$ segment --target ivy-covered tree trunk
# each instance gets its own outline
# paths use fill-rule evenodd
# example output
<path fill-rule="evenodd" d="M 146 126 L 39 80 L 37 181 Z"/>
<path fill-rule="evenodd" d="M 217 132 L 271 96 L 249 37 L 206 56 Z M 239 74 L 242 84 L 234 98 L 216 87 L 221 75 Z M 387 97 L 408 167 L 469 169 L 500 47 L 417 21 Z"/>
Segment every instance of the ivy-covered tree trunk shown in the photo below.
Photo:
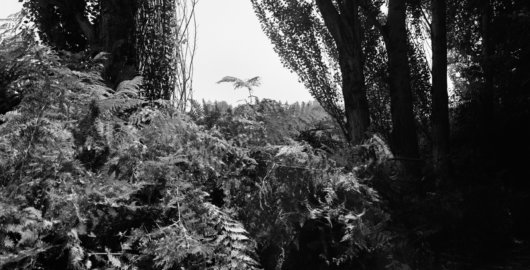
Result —
<path fill-rule="evenodd" d="M 433 58 L 432 67 L 432 111 L 431 115 L 432 129 L 433 153 L 433 162 L 435 173 L 439 176 L 443 177 L 450 171 L 449 146 L 449 133 L 450 129 L 449 124 L 448 96 L 447 87 L 447 45 L 446 22 L 446 0 L 432 0 L 432 42 Z"/>
<path fill-rule="evenodd" d="M 140 73 L 144 76 L 144 96 L 152 100 L 161 99 L 170 100 L 174 92 L 176 81 L 177 50 L 178 48 L 176 32 L 177 23 L 176 20 L 176 1 L 172 0 L 146 0 L 140 2 L 138 12 L 136 19 L 136 54 L 138 58 L 138 65 Z"/>
<path fill-rule="evenodd" d="M 418 159 L 419 155 L 418 138 L 417 136 L 413 110 L 410 69 L 407 50 L 408 50 L 408 39 L 406 27 L 406 5 L 404 0 L 390 0 L 389 4 L 387 25 L 388 35 L 385 41 L 388 53 L 390 82 L 391 110 L 393 127 L 392 136 L 392 143 L 396 156 L 403 158 L 408 171 L 412 172 L 417 165 L 413 160 Z"/>
<path fill-rule="evenodd" d="M 361 143 L 370 124 L 370 117 L 366 91 L 365 79 L 363 69 L 363 54 L 361 44 L 361 35 L 359 15 L 359 7 L 357 1 L 350 1 L 340 2 L 338 11 L 331 0 L 317 0 L 316 2 L 326 25 L 336 44 L 339 56 L 339 65 L 341 70 L 342 80 L 342 89 L 345 107 L 345 112 L 347 120 L 347 129 L 350 142 L 354 144 Z"/>

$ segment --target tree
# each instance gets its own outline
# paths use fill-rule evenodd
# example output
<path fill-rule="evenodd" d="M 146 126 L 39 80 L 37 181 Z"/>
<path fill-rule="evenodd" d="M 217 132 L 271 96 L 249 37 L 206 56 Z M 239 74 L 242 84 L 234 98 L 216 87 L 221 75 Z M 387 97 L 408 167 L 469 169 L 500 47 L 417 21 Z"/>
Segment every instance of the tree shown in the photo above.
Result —
<path fill-rule="evenodd" d="M 95 0 L 93 1 L 87 1 L 87 8 L 90 6 L 93 11 L 95 17 L 92 26 L 97 34 L 97 41 L 92 42 L 93 44 L 87 48 L 94 52 L 102 51 L 111 53 L 110 61 L 107 64 L 103 74 L 105 79 L 109 81 L 113 87 L 117 87 L 121 81 L 131 79 L 138 74 L 138 68 L 139 64 L 135 46 L 136 27 L 137 23 L 135 16 L 138 10 L 138 5 L 136 0 L 132 1 L 128 0 L 109 0 L 107 1 Z M 92 2 L 92 5 L 88 4 Z"/>
<path fill-rule="evenodd" d="M 366 89 L 363 65 L 363 54 L 361 46 L 362 36 L 357 1 L 340 1 L 338 6 L 330 0 L 322 0 L 316 1 L 316 7 L 312 2 L 295 0 L 282 2 L 267 0 L 252 0 L 252 4 L 261 23 L 264 31 L 271 40 L 284 65 L 298 75 L 300 79 L 319 103 L 337 122 L 350 142 L 355 144 L 361 142 L 370 124 L 369 109 L 366 97 Z"/>
<path fill-rule="evenodd" d="M 449 149 L 449 134 L 450 130 L 449 123 L 448 95 L 447 88 L 447 44 L 446 21 L 446 0 L 432 0 L 431 6 L 432 16 L 432 49 L 433 53 L 432 60 L 432 108 L 431 117 L 432 129 L 433 151 L 433 163 L 435 171 L 438 175 L 442 175 L 448 173 L 450 168 Z"/>
<path fill-rule="evenodd" d="M 177 72 L 176 69 L 177 50 L 176 17 L 176 2 L 173 0 L 153 0 L 149 1 L 140 1 L 136 17 L 136 40 L 135 45 L 139 71 L 145 78 L 145 96 L 150 99 L 161 99 L 170 100 L 175 89 Z"/>
<path fill-rule="evenodd" d="M 258 99 L 257 97 L 253 95 L 253 88 L 261 85 L 261 78 L 258 76 L 245 80 L 230 76 L 226 76 L 221 79 L 221 80 L 217 82 L 218 84 L 223 83 L 232 83 L 235 90 L 236 89 L 243 88 L 247 88 L 247 89 L 249 93 L 249 98 L 251 101 L 254 97 L 256 104 L 258 103 Z"/>
<path fill-rule="evenodd" d="M 364 52 L 377 45 L 364 43 L 372 25 L 376 26 L 384 43 L 387 53 L 392 124 L 392 145 L 396 155 L 410 164 L 417 163 L 419 154 L 413 106 L 409 57 L 409 38 L 406 25 L 406 6 L 404 1 L 390 1 L 387 21 L 384 25 L 378 21 L 383 17 L 380 10 L 385 1 L 341 1 L 321 0 L 313 2 L 303 1 L 288 1 L 279 3 L 276 1 L 254 0 L 253 5 L 265 31 L 274 44 L 276 49 L 286 66 L 297 73 L 313 95 L 332 116 L 337 119 L 352 142 L 359 142 L 370 123 L 368 102 L 366 98 L 365 67 L 366 58 Z M 344 102 L 345 113 L 339 108 L 337 90 L 339 84 Z M 347 123 L 341 123 L 342 112 L 346 115 Z M 334 67 L 341 70 L 340 74 L 333 74 Z M 315 4 L 319 12 L 315 12 Z M 362 13 L 358 8 L 362 6 Z"/>
<path fill-rule="evenodd" d="M 88 15 L 94 15 L 93 10 L 87 10 L 87 0 L 32 0 L 25 0 L 24 5 L 30 18 L 37 26 L 41 39 L 55 48 L 60 50 L 81 51 L 85 49 L 90 45 L 94 46 L 96 42 L 96 37 L 95 32 L 88 19 Z"/>
<path fill-rule="evenodd" d="M 408 55 L 409 43 L 409 37 L 407 32 L 406 19 L 407 14 L 405 1 L 399 0 L 392 0 L 388 1 L 388 14 L 386 17 L 386 23 L 382 24 L 379 20 L 383 16 L 381 13 L 381 3 L 375 3 L 368 1 L 362 1 L 363 12 L 369 20 L 379 31 L 385 44 L 388 57 L 389 83 L 389 87 L 391 102 L 391 110 L 393 130 L 392 131 L 392 142 L 393 150 L 398 157 L 404 160 L 410 169 L 415 170 L 417 160 L 419 156 L 419 148 L 413 109 L 410 67 Z"/>
<path fill-rule="evenodd" d="M 36 24 L 42 39 L 48 44 L 58 50 L 67 50 L 77 52 L 88 50 L 94 54 L 102 51 L 112 53 L 103 73 L 104 77 L 113 87 L 117 87 L 121 81 L 131 79 L 139 74 L 144 76 L 144 96 L 149 99 L 178 99 L 177 105 L 184 111 L 186 98 L 190 96 L 192 67 L 195 37 L 189 34 L 194 25 L 190 26 L 190 22 L 194 20 L 194 8 L 197 0 L 178 1 L 178 4 L 172 0 L 59 0 L 24 0 L 24 7 L 29 11 L 30 17 Z M 180 92 L 175 94 L 176 88 Z"/>
<path fill-rule="evenodd" d="M 406 26 L 406 8 L 405 1 L 399 0 L 390 0 L 388 9 L 387 28 L 388 29 L 386 41 L 389 60 L 390 88 L 393 129 L 393 140 L 394 150 L 397 156 L 414 159 L 419 158 L 418 147 L 418 142 L 413 112 L 412 93 L 410 78 L 410 67 L 408 57 L 408 36 Z"/>
<path fill-rule="evenodd" d="M 494 51 L 494 46 L 492 36 L 492 22 L 494 14 L 493 13 L 493 7 L 491 1 L 487 0 L 480 4 L 481 20 L 480 25 L 481 29 L 480 33 L 482 37 L 482 60 L 481 64 L 483 69 L 484 75 L 484 94 L 488 100 L 487 102 L 491 103 L 493 96 L 493 78 L 491 58 L 493 57 Z"/>
<path fill-rule="evenodd" d="M 455 1 L 448 1 L 448 17 L 455 19 L 449 21 L 448 33 L 450 37 L 449 48 L 452 58 L 452 65 L 459 76 L 452 76 L 457 85 L 458 93 L 467 106 L 461 106 L 457 112 L 460 117 L 459 126 L 471 126 L 465 135 L 474 138 L 470 140 L 474 153 L 481 157 L 481 162 L 489 164 L 486 168 L 491 169 L 507 159 L 497 159 L 507 152 L 506 147 L 495 142 L 506 140 L 518 141 L 512 137 L 506 139 L 506 134 L 518 135 L 529 134 L 521 131 L 522 123 L 528 120 L 526 113 L 528 106 L 527 92 L 528 86 L 527 74 L 530 70 L 530 37 L 530 31 L 528 27 L 530 20 L 530 2 L 522 0 L 508 1 L 493 0 L 483 1 Z"/>
<path fill-rule="evenodd" d="M 326 26 L 334 40 L 338 51 L 338 57 L 342 78 L 342 92 L 344 100 L 348 131 L 350 135 L 351 142 L 355 144 L 361 142 L 370 124 L 370 120 L 363 66 L 363 51 L 361 47 L 361 22 L 359 18 L 359 7 L 357 1 L 340 1 L 337 9 L 331 0 L 315 0 Z"/>

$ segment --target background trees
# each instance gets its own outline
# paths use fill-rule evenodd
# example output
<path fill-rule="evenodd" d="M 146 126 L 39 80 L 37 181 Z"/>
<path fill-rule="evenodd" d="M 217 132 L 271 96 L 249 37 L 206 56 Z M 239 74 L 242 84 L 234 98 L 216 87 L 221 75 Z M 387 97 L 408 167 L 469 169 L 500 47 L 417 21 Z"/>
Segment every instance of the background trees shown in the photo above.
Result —
<path fill-rule="evenodd" d="M 320 18 L 317 11 L 312 3 L 305 1 L 290 1 L 286 2 L 270 1 L 252 1 L 253 6 L 266 34 L 271 40 L 284 65 L 297 74 L 306 87 L 327 112 L 334 117 L 347 138 L 351 138 L 350 130 L 346 123 L 344 110 L 341 105 L 343 101 L 342 94 L 342 83 L 339 62 L 339 58 L 336 46 L 324 23 Z"/>
<path fill-rule="evenodd" d="M 108 1 L 88 0 L 65 1 L 38 0 L 34 1 L 25 1 L 24 6 L 29 11 L 30 17 L 35 23 L 42 39 L 56 49 L 78 52 L 89 49 L 94 56 L 100 52 L 109 52 L 110 56 L 103 75 L 112 87 L 116 87 L 120 82 L 131 79 L 139 74 L 144 76 L 145 90 L 143 94 L 153 100 L 174 98 L 182 109 L 185 109 L 191 89 L 191 79 L 194 50 L 194 14 L 195 0 L 180 2 L 166 0 L 134 1 L 112 0 Z"/>
<path fill-rule="evenodd" d="M 252 1 L 264 28 L 286 65 L 297 73 L 312 91 L 315 97 L 340 122 L 346 116 L 347 122 L 343 124 L 347 136 L 355 143 L 360 143 L 369 126 L 370 120 L 365 78 L 365 65 L 382 65 L 365 56 L 365 51 L 373 50 L 372 46 L 381 49 L 379 42 L 370 42 L 370 38 L 381 38 L 386 49 L 388 62 L 388 84 L 392 121 L 392 146 L 398 157 L 409 162 L 418 159 L 418 143 L 413 109 L 409 55 L 409 37 L 407 33 L 405 1 L 391 1 L 388 8 L 388 15 L 386 25 L 380 22 L 382 15 L 380 10 L 383 2 L 379 1 L 328 1 L 305 2 L 303 1 L 288 1 L 284 3 L 273 3 L 269 1 Z M 310 82 L 316 75 L 336 72 L 340 68 L 340 73 L 333 76 L 335 84 L 341 85 L 342 97 L 337 94 L 337 90 L 330 87 L 333 80 L 328 80 L 325 86 Z M 380 37 L 370 35 L 370 26 L 378 27 Z M 318 64 L 305 69 L 301 69 L 301 65 L 310 63 L 316 60 Z M 319 71 L 313 70 L 309 77 L 305 70 L 311 70 L 315 66 L 322 67 Z M 344 113 L 339 103 L 341 97 L 344 102 Z M 326 67 L 320 59 L 331 60 Z M 307 38 L 303 43 L 297 38 L 301 36 Z M 303 10 L 307 11 L 295 13 L 291 10 Z M 310 45 L 313 50 L 307 50 Z"/>
<path fill-rule="evenodd" d="M 398 157 L 402 158 L 409 169 L 413 171 L 418 169 L 417 160 L 419 156 L 417 133 L 413 110 L 413 103 L 411 79 L 411 69 L 409 61 L 409 50 L 411 42 L 407 29 L 407 6 L 405 1 L 389 1 L 386 18 L 381 12 L 382 3 L 367 1 L 363 1 L 363 9 L 371 24 L 378 29 L 386 48 L 388 63 L 390 102 L 392 121 L 392 133 L 391 140 L 394 151 Z M 381 19 L 387 22 L 381 23 Z"/>
<path fill-rule="evenodd" d="M 331 0 L 317 0 L 316 3 L 326 27 L 334 41 L 338 55 L 338 63 L 341 71 L 342 87 L 342 92 L 347 123 L 348 133 L 353 144 L 358 144 L 365 138 L 365 134 L 368 130 L 370 123 L 370 117 L 366 93 L 366 89 L 364 73 L 364 56 L 362 48 L 361 23 L 359 11 L 359 6 L 357 1 L 340 1 L 337 9 Z"/>
<path fill-rule="evenodd" d="M 431 26 L 432 36 L 431 40 L 433 57 L 432 62 L 432 111 L 431 116 L 432 120 L 433 157 L 433 166 L 438 175 L 449 173 L 450 167 L 449 138 L 450 134 L 449 125 L 449 106 L 447 76 L 447 57 L 448 53 L 447 48 L 447 35 L 446 20 L 447 6 L 445 0 L 432 0 L 431 7 L 432 21 Z"/>

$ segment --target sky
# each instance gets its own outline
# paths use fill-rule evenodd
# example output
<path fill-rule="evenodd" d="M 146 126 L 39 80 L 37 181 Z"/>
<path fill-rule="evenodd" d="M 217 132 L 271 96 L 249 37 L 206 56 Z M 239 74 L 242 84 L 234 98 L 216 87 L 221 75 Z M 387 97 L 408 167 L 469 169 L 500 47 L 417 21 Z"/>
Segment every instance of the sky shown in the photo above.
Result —
<path fill-rule="evenodd" d="M 22 7 L 22 3 L 19 3 L 18 0 L 0 0 L 0 18 L 7 18 L 8 16 L 17 12 L 20 11 L 21 7 Z"/>
<path fill-rule="evenodd" d="M 246 89 L 235 89 L 228 83 L 219 84 L 215 83 L 225 76 L 232 76 L 243 79 L 260 76 L 262 80 L 262 85 L 254 89 L 254 95 L 260 98 L 268 98 L 278 100 L 283 102 L 308 101 L 312 99 L 307 89 L 298 81 L 298 77 L 283 66 L 270 41 L 263 32 L 249 0 L 199 0 L 196 11 L 198 30 L 197 50 L 195 61 L 194 90 L 193 96 L 196 100 L 225 101 L 232 104 L 243 103 L 248 94 Z M 20 10 L 22 4 L 15 0 L 0 0 L 0 19 Z"/>

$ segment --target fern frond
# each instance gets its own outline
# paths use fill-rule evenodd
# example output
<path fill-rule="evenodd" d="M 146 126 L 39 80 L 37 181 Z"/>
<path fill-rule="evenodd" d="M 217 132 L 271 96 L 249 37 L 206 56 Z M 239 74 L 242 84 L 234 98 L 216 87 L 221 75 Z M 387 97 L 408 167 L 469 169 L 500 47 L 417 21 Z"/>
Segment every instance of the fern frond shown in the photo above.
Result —
<path fill-rule="evenodd" d="M 242 82 L 242 80 L 238 78 L 231 76 L 226 76 L 224 77 L 216 83 L 218 83 L 229 82 L 235 83 Z"/>
<path fill-rule="evenodd" d="M 261 84 L 261 77 L 257 76 L 255 77 L 254 77 L 250 79 L 246 80 L 246 82 L 248 85 L 255 86 L 260 86 Z"/>
<path fill-rule="evenodd" d="M 73 228 L 68 234 L 68 243 L 67 247 L 68 251 L 68 264 L 71 269 L 84 269 L 83 265 L 83 261 L 86 254 L 85 250 L 81 246 L 81 242 L 78 237 L 77 231 Z"/>
<path fill-rule="evenodd" d="M 125 80 L 121 82 L 118 86 L 114 95 L 115 98 L 138 98 L 140 94 L 140 89 L 143 83 L 143 77 L 141 76 L 137 76 L 130 80 Z"/>
<path fill-rule="evenodd" d="M 214 205 L 209 203 L 205 203 L 205 207 L 208 209 L 208 213 L 213 226 L 218 229 L 218 234 L 213 243 L 216 249 L 217 260 L 221 263 L 216 263 L 216 266 L 212 269 L 260 269 L 259 264 L 253 257 L 255 256 L 255 243 L 248 237 L 248 233 L 244 228 L 242 224 L 234 220 Z"/>
<path fill-rule="evenodd" d="M 251 89 L 260 85 L 261 84 L 261 80 L 259 76 L 257 76 L 247 80 L 243 80 L 236 77 L 230 76 L 226 76 L 216 83 L 218 84 L 226 82 L 227 83 L 232 83 L 234 87 L 234 89 L 245 88 Z"/>
<path fill-rule="evenodd" d="M 105 99 L 110 97 L 114 94 L 113 93 L 112 89 L 103 85 L 85 85 L 84 88 L 90 93 L 91 93 L 94 98 L 99 100 L 100 99 Z"/>

